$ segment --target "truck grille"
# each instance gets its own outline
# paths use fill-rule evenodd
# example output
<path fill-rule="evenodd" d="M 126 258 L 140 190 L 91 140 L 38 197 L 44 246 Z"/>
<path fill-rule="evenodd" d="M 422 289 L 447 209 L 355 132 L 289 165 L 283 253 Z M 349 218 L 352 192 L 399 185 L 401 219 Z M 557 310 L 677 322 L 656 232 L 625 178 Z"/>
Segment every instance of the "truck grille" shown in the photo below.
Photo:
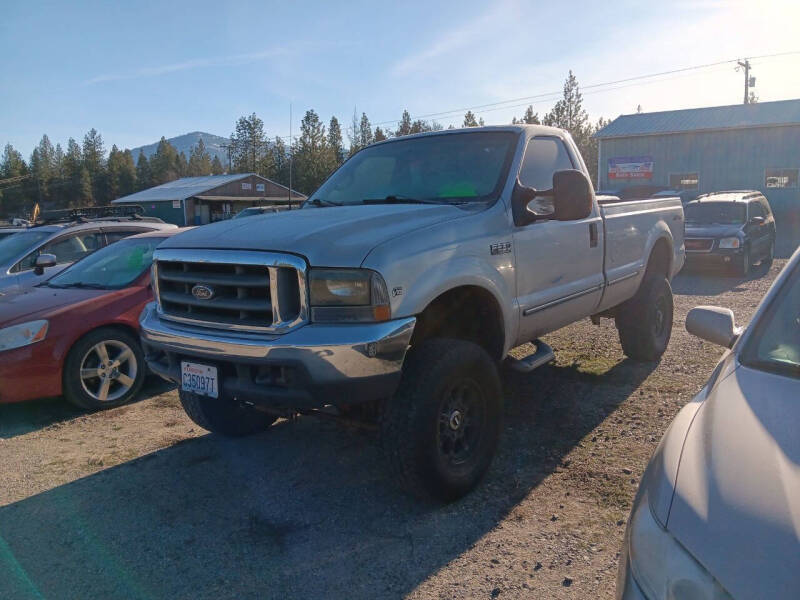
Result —
<path fill-rule="evenodd" d="M 195 251 L 164 249 L 156 252 L 154 258 L 154 281 L 160 314 L 163 318 L 202 326 L 236 330 L 281 333 L 307 321 L 307 309 L 305 275 L 305 263 L 299 258 L 289 255 L 244 251 L 201 250 Z"/>
<path fill-rule="evenodd" d="M 710 252 L 713 246 L 713 239 L 705 238 L 685 238 L 684 242 L 686 251 L 693 252 Z"/>

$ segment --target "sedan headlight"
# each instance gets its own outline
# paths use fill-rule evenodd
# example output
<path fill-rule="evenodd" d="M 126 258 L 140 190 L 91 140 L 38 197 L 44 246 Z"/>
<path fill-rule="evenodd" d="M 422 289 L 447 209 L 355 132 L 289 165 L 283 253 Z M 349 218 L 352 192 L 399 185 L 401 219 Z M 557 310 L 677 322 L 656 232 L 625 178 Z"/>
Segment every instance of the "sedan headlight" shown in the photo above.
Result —
<path fill-rule="evenodd" d="M 721 238 L 719 241 L 719 248 L 728 249 L 735 249 L 741 247 L 741 240 L 737 237 L 729 237 L 727 238 Z"/>
<path fill-rule="evenodd" d="M 635 504 L 628 530 L 629 556 L 630 566 L 634 578 L 648 598 L 652 600 L 690 599 L 697 600 L 730 600 L 731 597 L 705 568 L 697 562 L 685 548 L 665 529 L 653 517 L 646 494 Z"/>
<path fill-rule="evenodd" d="M 24 323 L 23 323 L 0 329 L 0 351 L 13 349 L 29 345 L 43 340 L 47 333 L 49 324 L 47 320 L 38 320 Z"/>
<path fill-rule="evenodd" d="M 374 322 L 390 320 L 391 314 L 387 285 L 379 273 L 365 269 L 329 269 L 310 269 L 309 274 L 311 320 L 317 322 Z"/>

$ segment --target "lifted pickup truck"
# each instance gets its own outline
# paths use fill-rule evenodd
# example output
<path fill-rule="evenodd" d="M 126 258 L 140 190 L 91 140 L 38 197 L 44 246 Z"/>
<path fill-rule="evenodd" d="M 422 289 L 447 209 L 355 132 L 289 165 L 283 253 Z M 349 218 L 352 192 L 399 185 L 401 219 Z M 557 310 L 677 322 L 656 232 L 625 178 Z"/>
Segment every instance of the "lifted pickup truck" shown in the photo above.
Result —
<path fill-rule="evenodd" d="M 389 461 L 403 485 L 419 495 L 450 501 L 473 489 L 489 467 L 500 435 L 503 397 L 497 368 L 511 348 L 533 340 L 538 350 L 525 360 L 509 361 L 516 369 L 531 370 L 553 359 L 552 351 L 537 338 L 585 317 L 615 317 L 624 352 L 631 358 L 651 361 L 659 359 L 670 339 L 673 307 L 670 279 L 684 264 L 683 213 L 679 198 L 620 202 L 615 198 L 596 198 L 574 142 L 563 130 L 539 126 L 506 126 L 444 131 L 389 140 L 363 148 L 334 173 L 300 210 L 209 225 L 169 238 L 155 253 L 153 281 L 157 300 L 141 314 L 141 332 L 150 369 L 180 385 L 180 400 L 189 416 L 202 428 L 228 435 L 245 435 L 265 429 L 280 416 L 314 412 L 373 416 Z"/>

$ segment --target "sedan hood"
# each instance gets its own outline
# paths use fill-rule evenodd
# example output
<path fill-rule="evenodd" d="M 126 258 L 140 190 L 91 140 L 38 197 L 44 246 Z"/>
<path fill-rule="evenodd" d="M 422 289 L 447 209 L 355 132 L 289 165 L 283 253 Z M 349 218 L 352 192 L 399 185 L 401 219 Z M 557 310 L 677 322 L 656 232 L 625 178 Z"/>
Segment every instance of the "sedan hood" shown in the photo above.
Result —
<path fill-rule="evenodd" d="M 685 237 L 711 238 L 734 237 L 741 232 L 741 225 L 729 225 L 719 224 L 697 225 L 687 223 L 685 227 Z"/>
<path fill-rule="evenodd" d="M 48 318 L 67 306 L 71 306 L 84 301 L 92 301 L 105 294 L 109 293 L 109 290 L 80 289 L 76 288 L 56 289 L 43 286 L 31 288 L 23 292 L 0 297 L 0 328 L 12 324 L 40 318 Z"/>
<path fill-rule="evenodd" d="M 361 205 L 354 206 L 305 209 L 225 221 L 195 228 L 167 239 L 159 248 L 231 249 L 287 252 L 305 256 L 312 266 L 326 266 L 357 267 L 374 247 L 381 243 L 412 231 L 469 214 L 467 210 L 449 205 Z"/>
<path fill-rule="evenodd" d="M 800 585 L 800 429 L 800 381 L 794 379 L 741 366 L 716 385 L 695 419 L 686 438 L 681 459 L 675 494 L 666 527 L 735 598 L 796 598 Z"/>

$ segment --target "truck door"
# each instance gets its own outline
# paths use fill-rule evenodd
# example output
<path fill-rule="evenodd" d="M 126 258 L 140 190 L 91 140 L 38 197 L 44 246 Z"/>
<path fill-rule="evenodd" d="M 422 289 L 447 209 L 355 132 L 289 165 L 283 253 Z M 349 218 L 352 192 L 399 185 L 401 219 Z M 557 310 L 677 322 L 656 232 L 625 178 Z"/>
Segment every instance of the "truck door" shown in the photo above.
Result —
<path fill-rule="evenodd" d="M 525 226 L 514 228 L 517 292 L 520 311 L 520 343 L 528 341 L 583 317 L 591 315 L 599 303 L 604 282 L 603 267 L 603 229 L 596 203 L 589 218 L 571 221 L 539 220 Z M 572 155 L 562 138 L 552 136 L 539 136 L 528 142 L 518 178 L 522 184 L 540 190 L 552 189 L 553 174 L 558 170 L 581 169 L 578 159 Z"/>

